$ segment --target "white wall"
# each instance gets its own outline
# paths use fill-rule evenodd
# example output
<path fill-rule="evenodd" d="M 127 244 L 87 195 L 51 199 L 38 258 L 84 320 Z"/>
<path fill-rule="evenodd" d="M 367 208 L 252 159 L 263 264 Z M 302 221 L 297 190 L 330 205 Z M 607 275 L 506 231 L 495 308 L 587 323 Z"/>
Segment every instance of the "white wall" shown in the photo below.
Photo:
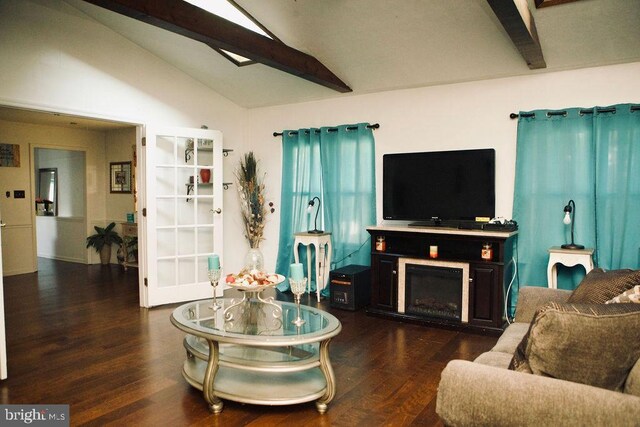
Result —
<path fill-rule="evenodd" d="M 85 228 L 85 221 L 84 217 L 36 216 L 37 243 L 37 256 L 47 258 L 71 262 L 86 263 L 87 253 L 85 247 L 86 241 Z"/>
<path fill-rule="evenodd" d="M 374 131 L 376 147 L 378 222 L 381 222 L 382 154 L 394 152 L 428 151 L 492 147 L 496 149 L 496 215 L 511 218 L 514 184 L 517 120 L 509 120 L 509 113 L 544 108 L 586 107 L 640 101 L 640 63 L 620 65 L 467 83 L 379 93 L 357 96 L 346 96 L 329 100 L 248 110 L 245 123 L 246 135 L 242 151 L 253 150 L 267 172 L 266 185 L 268 193 L 279 203 L 281 164 L 281 137 L 274 138 L 271 132 L 287 129 L 327 126 L 360 122 L 380 123 L 380 129 Z M 274 268 L 278 242 L 279 216 L 270 216 L 262 246 L 267 267 Z"/>
<path fill-rule="evenodd" d="M 74 262 L 86 262 L 85 237 L 85 202 L 86 198 L 85 175 L 85 151 L 35 148 L 34 153 L 33 181 L 37 191 L 38 181 L 38 169 L 43 168 L 55 168 L 57 172 L 57 217 L 41 216 L 36 217 L 36 236 L 37 256 Z M 86 142 L 84 132 L 71 132 L 80 137 L 80 141 Z M 65 144 L 66 140 L 58 141 L 51 138 L 47 142 Z M 56 134 L 55 129 L 51 136 Z M 94 132 L 89 134 L 95 137 Z"/>
<path fill-rule="evenodd" d="M 0 6 L 0 104 L 116 120 L 129 123 L 200 128 L 203 124 L 223 132 L 226 146 L 232 148 L 242 140 L 242 117 L 245 110 L 148 52 L 60 0 L 1 0 Z M 34 221 L 29 216 L 31 200 L 25 198 L 24 205 L 17 210 L 0 208 L 8 225 L 3 231 L 4 275 L 36 270 L 35 261 L 19 255 L 28 252 L 34 245 L 23 247 L 33 236 Z M 111 216 L 120 214 L 107 211 L 107 202 L 104 196 L 105 181 L 104 150 L 101 163 L 92 162 L 87 154 L 87 235 L 91 232 L 93 223 L 104 224 Z M 19 189 L 28 184 L 28 168 L 24 171 L 1 167 L 2 189 Z M 29 160 L 28 145 L 21 146 L 21 157 L 28 166 Z M 26 144 L 30 141 L 22 137 L 19 142 Z M 3 140 L 2 143 L 19 143 Z"/>

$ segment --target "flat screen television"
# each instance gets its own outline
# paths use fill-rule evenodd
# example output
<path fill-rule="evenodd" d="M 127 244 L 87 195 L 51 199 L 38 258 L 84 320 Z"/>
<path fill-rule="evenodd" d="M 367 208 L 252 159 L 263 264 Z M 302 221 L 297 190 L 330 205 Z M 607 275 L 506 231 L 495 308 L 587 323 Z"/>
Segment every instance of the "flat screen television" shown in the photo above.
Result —
<path fill-rule="evenodd" d="M 474 221 L 479 217 L 490 218 L 495 217 L 495 149 L 475 149 L 469 150 L 389 154 L 383 155 L 383 219 L 388 220 L 402 220 L 423 222 L 427 225 L 446 225 Z"/>

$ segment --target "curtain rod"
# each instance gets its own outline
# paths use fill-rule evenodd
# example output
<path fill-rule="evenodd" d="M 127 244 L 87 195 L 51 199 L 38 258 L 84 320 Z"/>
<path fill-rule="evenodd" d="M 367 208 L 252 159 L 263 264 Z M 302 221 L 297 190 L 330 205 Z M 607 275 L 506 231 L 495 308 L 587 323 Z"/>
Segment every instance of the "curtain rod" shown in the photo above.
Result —
<path fill-rule="evenodd" d="M 367 125 L 366 127 L 374 130 L 379 128 L 381 126 L 377 123 L 371 125 Z M 284 134 L 282 132 L 273 132 L 273 137 L 281 136 Z M 356 130 L 359 128 L 356 126 L 349 126 L 345 129 L 350 130 Z M 327 130 L 330 132 L 335 132 L 339 131 L 337 127 L 334 127 Z M 291 131 L 290 133 L 295 135 L 298 134 L 298 131 Z M 314 132 L 318 133 L 321 131 L 317 130 Z"/>
<path fill-rule="evenodd" d="M 599 113 L 616 113 L 616 107 L 608 107 L 606 108 L 584 109 L 579 110 L 579 115 L 589 114 L 593 114 L 595 109 Z M 531 117 L 535 117 L 535 113 L 524 113 L 520 114 L 514 113 L 509 114 L 510 119 L 516 119 L 520 117 L 528 118 Z M 558 111 L 549 111 L 545 114 L 549 117 L 554 116 L 566 116 L 568 111 L 560 110 Z M 640 105 L 634 105 L 630 106 L 630 112 L 640 111 Z"/>

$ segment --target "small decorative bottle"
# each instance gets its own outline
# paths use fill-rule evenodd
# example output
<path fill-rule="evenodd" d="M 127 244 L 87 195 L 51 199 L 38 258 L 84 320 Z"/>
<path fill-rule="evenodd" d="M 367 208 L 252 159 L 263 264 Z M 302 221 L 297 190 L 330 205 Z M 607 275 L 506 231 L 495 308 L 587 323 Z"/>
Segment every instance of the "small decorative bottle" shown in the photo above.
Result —
<path fill-rule="evenodd" d="M 481 257 L 482 259 L 487 261 L 491 261 L 493 257 L 493 252 L 492 245 L 489 243 L 484 243 L 482 247 L 481 253 Z"/>
<path fill-rule="evenodd" d="M 386 246 L 385 237 L 383 236 L 378 236 L 376 240 L 376 246 L 375 244 L 376 251 L 381 252 L 385 252 L 386 250 Z"/>

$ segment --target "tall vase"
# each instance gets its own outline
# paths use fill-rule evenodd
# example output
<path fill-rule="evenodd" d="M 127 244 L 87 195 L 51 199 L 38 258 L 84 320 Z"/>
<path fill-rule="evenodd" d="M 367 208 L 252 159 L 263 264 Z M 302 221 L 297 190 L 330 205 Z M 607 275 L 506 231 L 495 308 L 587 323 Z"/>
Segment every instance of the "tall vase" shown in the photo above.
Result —
<path fill-rule="evenodd" d="M 209 183 L 211 175 L 211 170 L 209 169 L 201 169 L 200 171 L 200 175 L 202 183 Z"/>
<path fill-rule="evenodd" d="M 251 248 L 246 255 L 244 261 L 245 269 L 249 271 L 255 270 L 260 271 L 264 271 L 264 257 L 262 253 L 259 248 Z"/>

